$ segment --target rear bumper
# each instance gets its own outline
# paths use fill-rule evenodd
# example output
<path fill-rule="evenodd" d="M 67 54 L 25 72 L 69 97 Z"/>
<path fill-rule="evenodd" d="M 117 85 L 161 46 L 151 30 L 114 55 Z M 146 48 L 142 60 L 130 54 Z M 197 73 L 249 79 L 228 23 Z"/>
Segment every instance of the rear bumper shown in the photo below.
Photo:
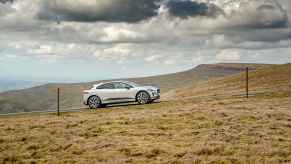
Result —
<path fill-rule="evenodd" d="M 83 103 L 84 105 L 88 105 L 88 99 L 90 95 L 86 94 L 84 94 L 83 97 Z"/>

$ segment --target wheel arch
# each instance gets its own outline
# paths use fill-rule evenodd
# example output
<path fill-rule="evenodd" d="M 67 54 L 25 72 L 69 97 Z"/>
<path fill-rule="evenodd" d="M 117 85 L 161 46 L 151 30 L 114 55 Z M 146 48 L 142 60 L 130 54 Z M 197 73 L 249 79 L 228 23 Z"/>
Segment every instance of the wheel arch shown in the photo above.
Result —
<path fill-rule="evenodd" d="M 92 97 L 97 96 L 95 97 L 99 98 L 101 104 L 103 104 L 102 101 L 102 99 L 100 98 L 101 97 L 96 94 L 92 95 L 90 95 L 87 100 L 87 104 L 89 104 L 89 99 Z"/>
<path fill-rule="evenodd" d="M 142 92 L 144 92 L 148 94 L 150 97 L 150 93 L 148 91 L 144 90 L 141 90 L 137 92 L 135 96 L 135 101 L 137 101 L 137 95 Z"/>

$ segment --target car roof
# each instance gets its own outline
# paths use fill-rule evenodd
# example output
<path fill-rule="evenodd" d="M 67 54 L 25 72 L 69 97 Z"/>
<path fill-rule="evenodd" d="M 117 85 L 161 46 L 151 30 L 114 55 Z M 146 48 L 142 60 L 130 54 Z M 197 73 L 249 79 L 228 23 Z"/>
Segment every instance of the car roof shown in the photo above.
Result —
<path fill-rule="evenodd" d="M 94 84 L 94 86 L 98 86 L 103 84 L 112 83 L 118 82 L 127 83 L 131 83 L 128 81 L 119 80 L 117 81 L 111 81 L 101 82 L 97 84 Z"/>
<path fill-rule="evenodd" d="M 115 82 L 128 83 L 132 83 L 130 81 L 120 80 L 116 81 L 112 81 L 110 82 Z"/>
<path fill-rule="evenodd" d="M 101 82 L 97 84 L 92 85 L 95 87 L 105 84 L 110 83 L 121 83 L 132 84 L 134 83 L 129 81 L 123 80 L 115 80 L 113 81 Z"/>

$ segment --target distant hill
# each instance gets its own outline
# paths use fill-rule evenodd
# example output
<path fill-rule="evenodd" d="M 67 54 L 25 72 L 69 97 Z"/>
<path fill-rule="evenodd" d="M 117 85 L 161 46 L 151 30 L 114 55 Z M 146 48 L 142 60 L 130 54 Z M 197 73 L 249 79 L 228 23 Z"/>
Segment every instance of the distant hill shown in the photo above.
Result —
<path fill-rule="evenodd" d="M 16 90 L 21 89 L 28 88 L 38 85 L 42 84 L 44 83 L 36 82 L 20 80 L 15 80 L 0 78 L 0 92 L 2 92 L 12 90 Z"/>
<path fill-rule="evenodd" d="M 97 82 L 84 83 L 70 84 L 49 84 L 45 85 L 22 90 L 6 92 L 0 94 L 0 113 L 21 112 L 37 111 L 56 110 L 56 91 L 58 87 L 61 88 L 61 109 L 70 108 L 78 108 L 82 106 L 82 91 L 91 87 L 92 85 L 101 81 Z M 239 73 L 245 69 L 245 67 L 250 67 L 250 69 L 259 69 L 264 67 L 268 67 L 271 65 L 259 64 L 226 64 L 224 63 L 220 64 L 208 64 L 200 65 L 190 70 L 182 72 L 164 75 L 140 78 L 122 79 L 132 81 L 146 85 L 151 85 L 160 86 L 162 93 L 164 93 L 174 89 L 187 87 L 188 86 L 192 86 L 202 81 L 210 80 L 216 78 L 223 77 Z"/>
<path fill-rule="evenodd" d="M 291 96 L 291 64 L 285 64 L 283 65 L 274 65 L 267 67 L 262 67 L 258 69 L 249 72 L 249 89 L 250 95 L 264 96 L 268 97 L 269 96 L 283 96 L 287 94 Z M 210 80 L 206 82 L 201 82 L 188 86 L 176 89 L 175 91 L 172 91 L 171 95 L 168 95 L 168 98 L 182 98 L 202 96 L 212 96 L 223 95 L 227 96 L 236 95 L 241 95 L 245 94 L 245 88 L 246 84 L 245 77 L 246 77 L 245 73 L 235 74 L 227 77 L 219 78 Z"/>

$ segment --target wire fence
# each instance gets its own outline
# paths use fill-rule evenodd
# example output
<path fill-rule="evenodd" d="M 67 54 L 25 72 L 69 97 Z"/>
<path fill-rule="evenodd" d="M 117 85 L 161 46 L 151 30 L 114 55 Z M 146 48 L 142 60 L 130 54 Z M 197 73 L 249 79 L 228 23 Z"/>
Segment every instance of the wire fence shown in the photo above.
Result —
<path fill-rule="evenodd" d="M 28 114 L 46 114 L 53 113 L 59 115 L 64 112 L 74 112 L 88 109 L 88 107 L 83 104 L 83 100 L 82 96 L 83 92 L 86 88 L 80 84 L 72 87 L 67 85 L 61 86 L 56 88 L 48 85 L 44 89 L 41 87 L 37 87 L 32 90 L 28 90 L 21 92 L 16 91 L 12 93 L 7 94 L 6 98 L 4 94 L 5 99 L 0 99 L 0 104 L 4 104 L 0 106 L 0 116 L 12 116 Z M 220 97 L 222 98 L 228 96 L 236 96 L 248 98 L 257 94 L 260 92 L 249 92 L 249 68 L 245 68 L 245 77 L 243 78 L 245 82 L 245 93 L 240 92 L 226 95 L 222 94 L 213 96 L 210 97 Z M 26 94 L 25 98 L 21 97 Z M 32 105 L 26 105 L 30 103 Z"/>

